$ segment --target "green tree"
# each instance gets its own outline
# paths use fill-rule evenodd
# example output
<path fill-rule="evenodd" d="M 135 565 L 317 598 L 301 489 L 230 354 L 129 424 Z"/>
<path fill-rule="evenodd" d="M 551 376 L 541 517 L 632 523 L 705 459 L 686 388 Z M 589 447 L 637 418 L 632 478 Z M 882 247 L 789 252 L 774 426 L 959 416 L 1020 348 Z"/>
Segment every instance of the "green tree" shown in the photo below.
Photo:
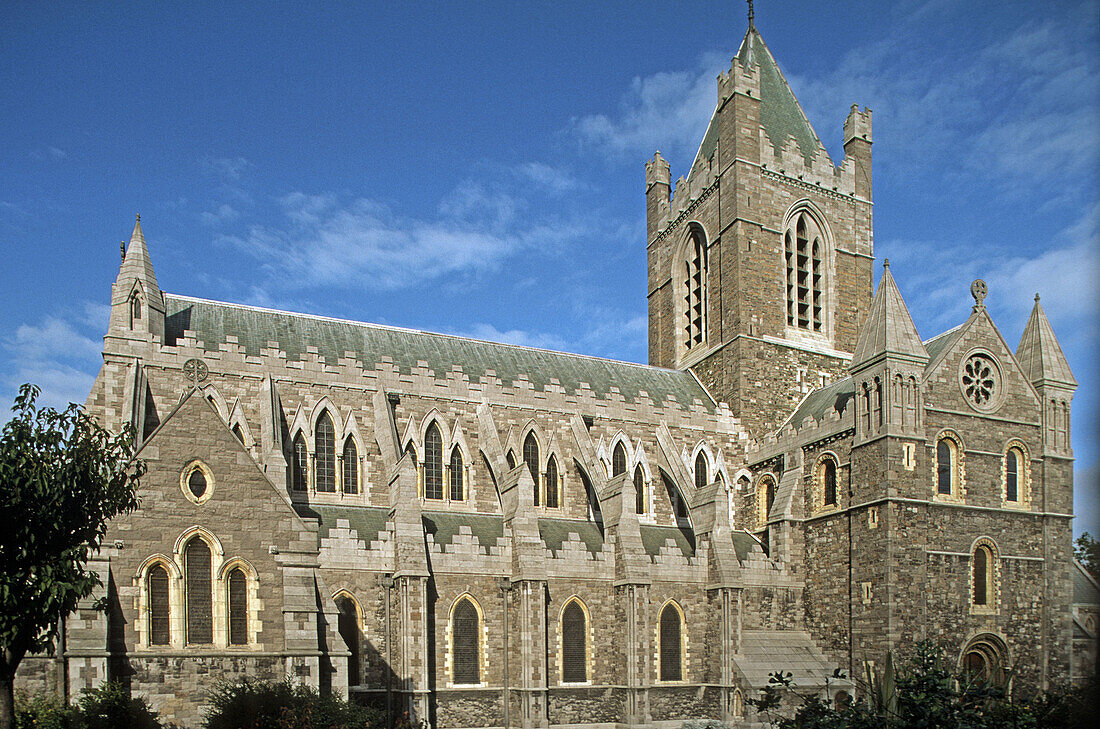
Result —
<path fill-rule="evenodd" d="M 1084 532 L 1076 540 L 1074 544 L 1074 556 L 1095 578 L 1100 579 L 1100 543 L 1091 536 L 1088 532 Z"/>
<path fill-rule="evenodd" d="M 101 584 L 97 574 L 87 569 L 88 557 L 99 548 L 109 519 L 136 508 L 136 492 L 145 464 L 134 460 L 133 436 L 129 430 L 112 436 L 75 404 L 62 411 L 35 406 L 39 388 L 23 384 L 13 406 L 13 417 L 0 432 L 0 729 L 14 727 L 13 681 L 18 665 L 27 654 L 47 649 L 57 634 L 62 619 Z"/>

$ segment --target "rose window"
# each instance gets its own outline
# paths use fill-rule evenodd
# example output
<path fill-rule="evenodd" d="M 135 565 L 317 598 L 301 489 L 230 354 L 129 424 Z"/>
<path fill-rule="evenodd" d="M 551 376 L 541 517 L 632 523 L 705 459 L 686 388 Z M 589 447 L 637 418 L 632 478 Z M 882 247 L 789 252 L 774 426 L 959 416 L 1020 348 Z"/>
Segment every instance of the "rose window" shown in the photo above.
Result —
<path fill-rule="evenodd" d="M 994 407 L 999 394 L 999 371 L 997 365 L 989 356 L 982 354 L 974 354 L 966 359 L 960 372 L 960 384 L 964 394 L 971 405 L 977 409 L 984 410 Z"/>

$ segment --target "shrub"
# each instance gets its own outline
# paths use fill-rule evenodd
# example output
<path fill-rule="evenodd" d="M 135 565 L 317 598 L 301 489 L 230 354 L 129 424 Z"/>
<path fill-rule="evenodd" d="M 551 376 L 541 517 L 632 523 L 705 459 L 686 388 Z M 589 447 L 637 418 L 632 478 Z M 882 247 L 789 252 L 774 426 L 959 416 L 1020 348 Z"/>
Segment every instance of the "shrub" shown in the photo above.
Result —
<path fill-rule="evenodd" d="M 16 729 L 160 729 L 162 725 L 157 716 L 142 699 L 130 698 L 121 684 L 107 683 L 98 688 L 85 690 L 81 695 L 76 706 L 66 704 L 54 695 L 17 693 L 15 702 Z"/>
<path fill-rule="evenodd" d="M 79 709 L 65 704 L 55 695 L 38 693 L 30 694 L 16 690 L 14 697 L 15 721 L 15 729 L 82 729 Z"/>
<path fill-rule="evenodd" d="M 330 695 L 322 696 L 315 689 L 285 680 L 281 682 L 264 682 L 246 678 L 236 681 L 219 684 L 211 692 L 203 725 L 204 729 L 375 729 L 383 726 L 381 714 L 374 710 L 358 706 L 338 697 Z"/>

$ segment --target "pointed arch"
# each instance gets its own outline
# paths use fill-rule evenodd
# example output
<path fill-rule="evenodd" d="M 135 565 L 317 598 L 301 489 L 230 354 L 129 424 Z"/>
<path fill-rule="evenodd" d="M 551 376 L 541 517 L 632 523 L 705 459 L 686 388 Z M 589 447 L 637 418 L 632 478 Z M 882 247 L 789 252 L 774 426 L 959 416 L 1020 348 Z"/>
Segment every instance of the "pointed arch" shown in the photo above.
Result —
<path fill-rule="evenodd" d="M 481 677 L 484 664 L 484 613 L 478 601 L 469 592 L 464 592 L 455 599 L 451 607 L 448 624 L 448 633 L 451 675 L 452 685 L 478 685 L 482 683 Z"/>
<path fill-rule="evenodd" d="M 361 490 L 360 482 L 361 478 L 360 471 L 361 467 L 360 450 L 354 434 L 350 434 L 345 437 L 340 460 L 341 470 L 340 476 L 342 493 L 346 495 L 358 495 Z"/>
<path fill-rule="evenodd" d="M 187 541 L 183 549 L 186 640 L 187 645 L 206 645 L 214 643 L 213 586 L 213 556 L 209 543 L 197 534 Z"/>
<path fill-rule="evenodd" d="M 707 233 L 699 221 L 690 221 L 672 259 L 672 269 L 671 274 L 676 312 L 676 347 L 680 358 L 705 345 L 707 338 L 709 263 L 709 245 Z"/>
<path fill-rule="evenodd" d="M 440 500 L 444 499 L 444 446 L 443 433 L 437 419 L 430 419 L 424 432 L 422 461 L 423 467 L 423 495 L 425 499 Z"/>
<path fill-rule="evenodd" d="M 633 483 L 635 491 L 635 513 L 638 515 L 646 515 L 648 512 L 648 491 L 647 484 L 648 482 L 641 464 L 635 465 L 633 476 Z"/>
<path fill-rule="evenodd" d="M 830 336 L 832 329 L 831 293 L 835 262 L 833 236 L 827 220 L 819 208 L 806 198 L 795 202 L 785 215 L 783 222 L 783 260 L 786 321 L 787 327 L 810 334 Z"/>
<path fill-rule="evenodd" d="M 227 423 L 230 429 L 246 449 L 250 449 L 254 446 L 256 442 L 249 425 L 239 398 L 234 401 Z"/>
<path fill-rule="evenodd" d="M 656 643 L 658 647 L 658 674 L 660 682 L 680 682 L 684 680 L 685 636 L 685 619 L 683 610 L 676 600 L 670 599 L 663 604 L 658 614 Z"/>
<path fill-rule="evenodd" d="M 182 642 L 179 638 L 182 618 L 180 587 L 182 583 L 182 573 L 176 561 L 164 554 L 153 554 L 144 559 L 133 578 L 134 585 L 139 588 L 139 608 L 135 626 L 139 641 L 147 646 L 178 646 Z"/>
<path fill-rule="evenodd" d="M 533 502 L 535 506 L 540 506 L 540 449 L 538 439 L 533 428 L 524 435 L 522 447 L 522 455 L 523 461 L 529 470 L 532 479 L 534 483 L 534 497 Z"/>
<path fill-rule="evenodd" d="M 359 602 L 347 589 L 342 589 L 333 594 L 333 600 L 337 608 L 338 618 L 338 631 L 343 639 L 350 654 L 348 660 L 348 681 L 350 687 L 362 684 L 361 657 L 363 642 L 363 613 Z"/>
<path fill-rule="evenodd" d="M 556 455 L 552 453 L 548 456 L 544 479 L 544 495 L 543 502 L 547 508 L 558 508 L 561 503 L 561 476 Z"/>
<path fill-rule="evenodd" d="M 589 683 L 591 675 L 591 619 L 588 607 L 580 597 L 574 594 L 564 602 L 559 613 L 558 627 L 560 666 L 560 679 L 561 683 L 578 684 Z"/>
<path fill-rule="evenodd" d="M 335 493 L 337 476 L 336 472 L 337 460 L 337 449 L 338 437 L 334 420 L 330 411 L 326 408 L 319 411 L 314 427 L 314 490 L 320 493 Z"/>
<path fill-rule="evenodd" d="M 627 451 L 622 438 L 613 444 L 611 463 L 611 477 L 615 477 L 619 475 L 627 473 L 629 462 Z"/>
<path fill-rule="evenodd" d="M 291 491 L 305 493 L 308 489 L 309 459 L 305 436 L 300 429 L 294 435 L 290 442 L 289 466 L 288 473 Z"/>
<path fill-rule="evenodd" d="M 228 422 L 229 416 L 229 408 L 225 399 L 214 385 L 209 384 L 201 388 L 202 397 L 211 404 L 223 422 Z"/>

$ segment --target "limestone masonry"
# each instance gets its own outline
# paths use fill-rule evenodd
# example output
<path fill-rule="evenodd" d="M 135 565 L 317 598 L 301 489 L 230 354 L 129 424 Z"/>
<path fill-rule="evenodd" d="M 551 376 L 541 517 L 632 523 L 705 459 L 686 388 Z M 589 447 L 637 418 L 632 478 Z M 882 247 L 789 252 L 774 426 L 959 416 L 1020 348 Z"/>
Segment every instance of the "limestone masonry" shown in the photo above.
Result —
<path fill-rule="evenodd" d="M 844 125 L 844 160 L 831 161 L 757 30 L 751 25 L 734 60 L 718 78 L 716 107 L 690 171 L 675 182 L 659 152 L 645 166 L 650 366 L 191 298 L 160 291 L 139 221 L 113 286 L 102 366 L 85 407 L 113 432 L 132 424 L 148 467 L 137 511 L 113 522 L 96 562 L 110 610 L 97 613 L 90 601 L 66 621 L 64 640 L 53 653 L 25 660 L 19 681 L 71 695 L 109 679 L 120 679 L 169 719 L 193 726 L 215 678 L 284 676 L 441 727 L 673 727 L 704 718 L 744 727 L 756 721 L 746 703 L 782 667 L 808 690 L 853 691 L 849 681 L 826 680 L 837 666 L 852 675 L 925 637 L 944 645 L 961 669 L 1025 692 L 1079 679 L 1095 656 L 1098 586 L 1073 560 L 1070 407 L 1076 383 L 1038 299 L 1018 346 L 1011 348 L 985 310 L 983 298 L 1031 295 L 973 284 L 973 313 L 949 332 L 922 341 L 887 265 L 873 288 L 872 111 L 853 106 Z"/>

